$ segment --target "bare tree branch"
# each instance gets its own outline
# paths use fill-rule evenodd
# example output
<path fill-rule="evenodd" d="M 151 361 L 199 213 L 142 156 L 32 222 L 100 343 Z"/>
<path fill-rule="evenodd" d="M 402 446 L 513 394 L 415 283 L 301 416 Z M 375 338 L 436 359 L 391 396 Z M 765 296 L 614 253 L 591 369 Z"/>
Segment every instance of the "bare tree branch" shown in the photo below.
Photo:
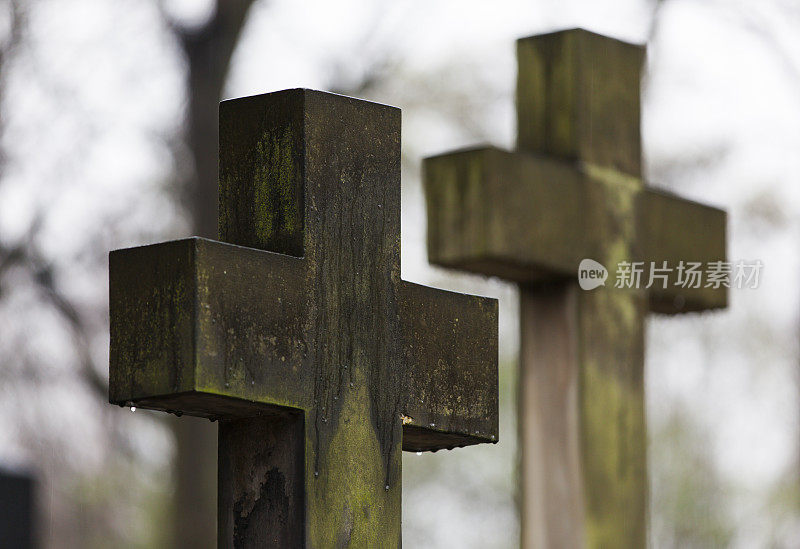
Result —
<path fill-rule="evenodd" d="M 107 398 L 107 382 L 100 374 L 96 363 L 91 354 L 91 330 L 76 306 L 71 300 L 58 286 L 55 279 L 55 268 L 52 262 L 47 260 L 36 248 L 33 241 L 38 228 L 36 223 L 33 230 L 26 237 L 12 247 L 6 247 L 0 244 L 0 284 L 2 284 L 4 274 L 13 266 L 20 267 L 30 272 L 33 280 L 48 304 L 55 310 L 68 326 L 74 343 L 74 348 L 79 358 L 79 375 L 90 390 L 103 400 Z"/>

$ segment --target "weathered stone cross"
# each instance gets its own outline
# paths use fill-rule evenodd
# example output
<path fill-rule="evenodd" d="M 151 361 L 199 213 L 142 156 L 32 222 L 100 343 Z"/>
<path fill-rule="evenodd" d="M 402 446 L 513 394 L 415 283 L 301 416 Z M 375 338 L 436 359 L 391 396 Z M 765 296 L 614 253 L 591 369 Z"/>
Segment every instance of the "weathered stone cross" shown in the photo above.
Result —
<path fill-rule="evenodd" d="M 399 547 L 401 538 L 401 450 L 429 451 L 497 440 L 497 301 L 441 291 L 400 280 L 400 110 L 327 93 L 298 89 L 223 102 L 220 109 L 220 234 L 225 243 L 195 238 L 112 252 L 110 259 L 111 344 L 110 402 L 219 420 L 219 547 Z"/>
<path fill-rule="evenodd" d="M 642 179 L 640 152 L 640 74 L 645 49 L 581 30 L 568 30 L 518 41 L 518 153 L 489 148 L 462 151 L 427 159 L 424 166 L 428 212 L 428 249 L 432 263 L 500 277 L 520 283 L 521 329 L 519 409 L 522 547 L 645 547 L 647 507 L 646 440 L 643 379 L 644 324 L 646 312 L 675 313 L 725 307 L 726 288 L 685 288 L 676 286 L 679 261 L 708 262 L 725 259 L 725 212 L 647 188 Z M 614 288 L 618 264 L 653 261 L 669 279 L 656 278 L 651 288 L 647 270 L 639 288 Z M 587 292 L 578 288 L 578 266 L 583 258 L 595 259 L 610 269 L 607 285 Z"/>

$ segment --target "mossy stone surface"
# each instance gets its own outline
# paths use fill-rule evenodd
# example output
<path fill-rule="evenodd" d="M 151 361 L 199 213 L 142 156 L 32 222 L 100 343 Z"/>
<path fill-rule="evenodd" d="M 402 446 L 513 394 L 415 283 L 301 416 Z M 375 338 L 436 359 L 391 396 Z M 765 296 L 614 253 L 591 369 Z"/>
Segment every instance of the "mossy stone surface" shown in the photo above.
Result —
<path fill-rule="evenodd" d="M 116 403 L 196 415 L 220 420 L 219 541 L 220 547 L 399 547 L 401 543 L 401 450 L 430 451 L 497 441 L 497 301 L 426 288 L 400 279 L 400 110 L 391 107 L 311 90 L 291 90 L 221 103 L 220 243 L 197 238 L 114 252 L 111 256 L 111 401 Z"/>

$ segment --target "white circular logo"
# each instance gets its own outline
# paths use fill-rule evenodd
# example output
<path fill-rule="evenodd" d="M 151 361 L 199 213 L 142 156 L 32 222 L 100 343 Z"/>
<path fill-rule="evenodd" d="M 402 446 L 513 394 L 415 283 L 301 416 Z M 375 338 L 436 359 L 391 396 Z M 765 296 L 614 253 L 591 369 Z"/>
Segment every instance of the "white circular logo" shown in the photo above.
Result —
<path fill-rule="evenodd" d="M 578 279 L 581 289 L 586 290 L 592 290 L 600 286 L 604 286 L 608 275 L 607 269 L 600 263 L 592 259 L 586 258 L 581 261 L 578 268 Z"/>

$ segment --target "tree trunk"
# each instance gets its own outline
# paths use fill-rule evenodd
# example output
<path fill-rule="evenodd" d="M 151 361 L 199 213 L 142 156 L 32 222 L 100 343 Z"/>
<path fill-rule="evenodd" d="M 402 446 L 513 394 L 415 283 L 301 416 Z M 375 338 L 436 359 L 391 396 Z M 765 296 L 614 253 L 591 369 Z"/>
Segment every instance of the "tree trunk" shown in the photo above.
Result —
<path fill-rule="evenodd" d="M 227 76 L 231 58 L 253 0 L 227 0 L 218 2 L 214 16 L 201 28 L 189 30 L 173 27 L 185 56 L 187 76 L 187 91 L 188 103 L 185 123 L 186 139 L 193 165 L 191 175 L 182 188 L 182 198 L 191 218 L 194 235 L 217 239 L 218 125 L 218 106 Z M 171 423 L 176 441 L 174 512 L 173 546 L 177 548 L 196 549 L 216 547 L 217 531 L 216 481 L 217 461 L 217 426 L 200 418 L 183 417 Z"/>

